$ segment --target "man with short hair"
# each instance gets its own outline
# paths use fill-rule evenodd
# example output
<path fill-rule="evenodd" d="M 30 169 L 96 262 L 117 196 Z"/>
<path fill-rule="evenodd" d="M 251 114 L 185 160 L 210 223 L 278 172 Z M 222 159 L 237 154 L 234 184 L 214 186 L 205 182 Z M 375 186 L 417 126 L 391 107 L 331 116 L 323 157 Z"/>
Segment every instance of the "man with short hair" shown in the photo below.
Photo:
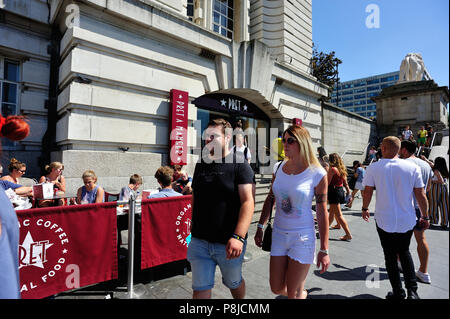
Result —
<path fill-rule="evenodd" d="M 417 292 L 417 283 L 413 261 L 409 249 L 410 242 L 417 219 L 413 202 L 413 196 L 417 200 L 421 214 L 419 222 L 423 228 L 429 228 L 428 215 L 428 202 L 425 194 L 424 185 L 419 167 L 412 163 L 399 159 L 398 154 L 401 145 L 398 137 L 391 136 L 384 138 L 381 146 L 382 158 L 368 167 L 363 181 L 364 189 L 362 216 L 365 221 L 369 221 L 370 213 L 368 208 L 372 198 L 374 188 L 376 188 L 376 204 L 374 217 L 378 233 L 385 256 L 386 268 L 393 291 L 386 296 L 387 299 L 404 299 L 406 295 L 402 287 L 397 260 L 398 255 L 403 270 L 404 278 L 408 299 L 419 299 Z"/>
<path fill-rule="evenodd" d="M 182 194 L 177 192 L 173 190 L 172 186 L 172 182 L 174 171 L 173 169 L 168 166 L 163 166 L 159 168 L 158 169 L 154 175 L 161 187 L 161 188 L 158 193 L 153 194 L 148 196 L 149 199 L 154 198 L 162 198 L 167 197 L 182 196 Z"/>
<path fill-rule="evenodd" d="M 402 132 L 402 139 L 405 140 L 409 140 L 413 137 L 413 133 L 410 129 L 410 126 L 408 125 L 407 124 L 405 128 Z"/>
<path fill-rule="evenodd" d="M 125 201 L 129 200 L 131 194 L 134 194 L 142 184 L 143 180 L 141 176 L 137 174 L 132 174 L 134 175 L 130 176 L 129 183 L 128 185 L 123 187 L 120 192 L 119 197 L 119 201 L 125 200 Z"/>
<path fill-rule="evenodd" d="M 188 247 L 187 258 L 191 265 L 192 277 L 193 299 L 200 299 L 211 298 L 211 291 L 214 285 L 215 269 L 218 264 L 222 274 L 222 281 L 229 288 L 233 298 L 238 299 L 245 298 L 245 282 L 242 276 L 242 264 L 246 246 L 247 232 L 252 219 L 254 208 L 253 188 L 254 174 L 250 166 L 241 154 L 232 152 L 228 149 L 232 136 L 232 127 L 226 120 L 217 119 L 209 122 L 204 134 L 207 142 L 200 162 L 196 164 L 192 186 L 193 191 L 192 200 L 192 239 Z"/>
<path fill-rule="evenodd" d="M 425 237 L 425 228 L 421 226 L 420 222 L 418 222 L 414 228 L 414 233 L 417 243 L 417 250 L 420 262 L 420 266 L 416 273 L 417 279 L 424 283 L 431 284 L 431 278 L 427 271 L 429 252 L 429 247 Z M 417 147 L 416 143 L 412 141 L 402 141 L 399 155 L 401 158 L 412 162 L 420 168 L 423 182 L 425 186 L 425 192 L 428 192 L 431 187 L 432 170 L 429 164 L 421 159 L 418 158 L 414 155 L 416 151 Z M 417 201 L 414 196 L 414 202 L 416 214 L 419 221 L 420 221 L 420 210 Z"/>

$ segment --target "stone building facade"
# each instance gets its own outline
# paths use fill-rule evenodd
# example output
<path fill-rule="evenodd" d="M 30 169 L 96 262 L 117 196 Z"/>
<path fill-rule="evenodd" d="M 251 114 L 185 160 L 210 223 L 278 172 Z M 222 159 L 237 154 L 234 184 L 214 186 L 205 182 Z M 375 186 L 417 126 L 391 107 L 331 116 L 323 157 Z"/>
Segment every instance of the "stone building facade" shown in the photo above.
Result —
<path fill-rule="evenodd" d="M 170 132 L 171 127 L 170 92 L 174 89 L 188 92 L 187 169 L 192 174 L 201 144 L 201 130 L 206 121 L 217 116 L 225 117 L 234 124 L 240 118 L 245 128 L 262 129 L 257 139 L 270 146 L 270 128 L 276 131 L 285 129 L 295 117 L 301 119 L 311 135 L 315 146 L 323 145 L 328 133 L 324 131 L 321 98 L 328 94 L 328 88 L 310 75 L 309 62 L 312 52 L 312 0 L 285 1 L 249 0 L 220 1 L 193 0 L 81 0 L 75 1 L 53 0 L 6 0 L 4 9 L 0 9 L 0 61 L 13 61 L 18 66 L 16 114 L 26 114 L 31 126 L 31 135 L 21 142 L 3 148 L 2 164 L 5 168 L 12 155 L 28 164 L 27 176 L 38 178 L 44 165 L 55 160 L 63 161 L 68 192 L 74 192 L 81 184 L 83 170 L 93 169 L 99 177 L 98 183 L 111 193 L 117 191 L 128 182 L 129 175 L 137 173 L 144 177 L 144 189 L 157 187 L 153 174 L 159 166 L 169 164 Z M 221 95 L 223 101 L 229 101 L 228 109 L 216 110 L 192 102 Z M 231 108 L 229 104 L 255 107 L 255 113 L 244 112 L 235 107 Z M 255 165 L 256 173 L 264 173 L 264 165 Z M 254 159 L 258 160 L 259 154 L 255 148 Z"/>

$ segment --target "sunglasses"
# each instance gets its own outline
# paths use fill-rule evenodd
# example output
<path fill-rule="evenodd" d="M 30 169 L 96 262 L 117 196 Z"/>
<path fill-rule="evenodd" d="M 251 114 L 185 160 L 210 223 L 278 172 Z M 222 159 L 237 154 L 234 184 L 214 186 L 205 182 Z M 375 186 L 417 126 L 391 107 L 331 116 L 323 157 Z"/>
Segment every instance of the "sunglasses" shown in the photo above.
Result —
<path fill-rule="evenodd" d="M 283 138 L 282 141 L 283 145 L 284 144 L 286 143 L 290 145 L 294 143 L 295 141 L 296 143 L 296 139 L 291 137 L 286 138 L 288 139 Z"/>
<path fill-rule="evenodd" d="M 26 173 L 26 170 L 17 170 L 20 172 L 24 174 Z"/>

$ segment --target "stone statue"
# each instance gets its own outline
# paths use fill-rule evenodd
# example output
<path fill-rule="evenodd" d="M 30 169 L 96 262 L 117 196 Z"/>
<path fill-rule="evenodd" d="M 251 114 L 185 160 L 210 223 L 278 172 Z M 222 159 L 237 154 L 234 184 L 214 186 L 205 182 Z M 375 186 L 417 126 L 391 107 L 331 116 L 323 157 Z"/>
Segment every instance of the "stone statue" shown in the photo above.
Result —
<path fill-rule="evenodd" d="M 401 63 L 400 69 L 399 80 L 398 82 L 418 81 L 422 81 L 425 75 L 425 80 L 431 80 L 431 77 L 425 67 L 422 57 L 420 53 L 408 53 Z"/>

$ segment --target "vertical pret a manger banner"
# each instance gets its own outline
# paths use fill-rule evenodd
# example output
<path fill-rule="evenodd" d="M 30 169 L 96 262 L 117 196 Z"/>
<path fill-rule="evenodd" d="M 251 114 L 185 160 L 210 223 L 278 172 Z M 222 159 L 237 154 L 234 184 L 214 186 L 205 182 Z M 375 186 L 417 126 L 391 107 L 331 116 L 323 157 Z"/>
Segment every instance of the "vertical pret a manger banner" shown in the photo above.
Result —
<path fill-rule="evenodd" d="M 188 115 L 188 108 L 189 98 L 188 92 L 173 89 L 170 91 L 171 105 L 171 123 L 169 137 L 171 141 L 170 158 L 171 165 L 187 165 L 187 154 L 188 150 L 187 139 Z"/>
<path fill-rule="evenodd" d="M 61 292 L 117 278 L 117 240 L 116 203 L 93 204 L 53 207 L 17 211 L 20 229 L 19 254 L 19 270 L 21 293 L 22 298 L 27 299 L 43 298 Z"/>

